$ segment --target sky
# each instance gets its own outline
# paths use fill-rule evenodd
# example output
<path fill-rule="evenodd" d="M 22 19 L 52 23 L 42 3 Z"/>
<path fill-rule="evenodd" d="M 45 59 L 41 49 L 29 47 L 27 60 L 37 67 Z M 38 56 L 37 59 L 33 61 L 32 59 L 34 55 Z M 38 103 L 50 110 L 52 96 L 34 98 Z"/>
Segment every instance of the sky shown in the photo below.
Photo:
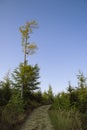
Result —
<path fill-rule="evenodd" d="M 19 31 L 19 27 L 25 25 L 25 23 L 35 19 L 38 24 L 38 29 L 33 30 L 33 32 L 29 40 L 36 43 L 38 47 L 38 48 L 37 52 L 33 55 L 28 57 L 28 63 L 32 65 L 38 64 L 38 65 L 40 69 L 40 79 L 39 79 L 41 82 L 40 86 L 42 91 L 43 91 L 47 90 L 49 85 L 51 85 L 54 93 L 58 93 L 62 91 L 66 91 L 66 89 L 68 86 L 68 81 L 70 81 L 73 86 L 77 86 L 77 79 L 76 75 L 77 75 L 79 70 L 84 73 L 85 76 L 87 76 L 87 58 L 86 60 L 87 54 L 87 0 L 0 0 L 0 79 L 1 81 L 8 71 L 13 72 L 14 69 L 19 66 L 20 62 L 23 62 L 23 55 L 21 43 L 21 35 Z"/>

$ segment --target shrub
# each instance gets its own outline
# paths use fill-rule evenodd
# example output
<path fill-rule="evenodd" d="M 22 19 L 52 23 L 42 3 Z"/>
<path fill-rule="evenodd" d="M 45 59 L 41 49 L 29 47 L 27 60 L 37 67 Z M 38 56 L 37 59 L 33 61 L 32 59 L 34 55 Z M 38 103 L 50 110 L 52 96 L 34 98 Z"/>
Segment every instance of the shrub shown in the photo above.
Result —
<path fill-rule="evenodd" d="M 20 116 L 24 111 L 23 105 L 23 101 L 20 97 L 19 95 L 15 95 L 17 96 L 13 95 L 10 100 L 8 104 L 6 106 L 3 111 L 3 122 L 8 125 L 8 127 L 15 124 L 20 120 Z"/>

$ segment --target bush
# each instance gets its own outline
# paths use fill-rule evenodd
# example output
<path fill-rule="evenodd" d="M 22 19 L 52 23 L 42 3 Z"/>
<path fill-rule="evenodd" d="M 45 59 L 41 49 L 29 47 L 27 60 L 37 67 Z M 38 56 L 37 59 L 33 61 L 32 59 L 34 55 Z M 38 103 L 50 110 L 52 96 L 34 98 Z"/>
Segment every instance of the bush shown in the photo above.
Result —
<path fill-rule="evenodd" d="M 8 104 L 6 106 L 3 111 L 3 122 L 9 127 L 17 123 L 20 119 L 20 115 L 23 114 L 24 110 L 23 105 L 23 101 L 20 97 L 19 95 L 15 95 L 17 96 L 13 95 L 10 100 Z"/>

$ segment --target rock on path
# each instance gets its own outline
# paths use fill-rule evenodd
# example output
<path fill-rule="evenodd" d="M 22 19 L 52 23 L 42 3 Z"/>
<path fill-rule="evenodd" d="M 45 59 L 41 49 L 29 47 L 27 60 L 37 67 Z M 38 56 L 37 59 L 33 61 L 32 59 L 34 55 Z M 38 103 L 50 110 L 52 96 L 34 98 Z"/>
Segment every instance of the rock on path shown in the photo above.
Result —
<path fill-rule="evenodd" d="M 45 105 L 47 106 L 42 106 L 34 110 L 32 113 L 23 125 L 21 129 L 22 130 L 54 130 L 52 125 L 50 121 L 49 115 L 48 114 L 48 110 L 50 106 L 51 105 Z"/>

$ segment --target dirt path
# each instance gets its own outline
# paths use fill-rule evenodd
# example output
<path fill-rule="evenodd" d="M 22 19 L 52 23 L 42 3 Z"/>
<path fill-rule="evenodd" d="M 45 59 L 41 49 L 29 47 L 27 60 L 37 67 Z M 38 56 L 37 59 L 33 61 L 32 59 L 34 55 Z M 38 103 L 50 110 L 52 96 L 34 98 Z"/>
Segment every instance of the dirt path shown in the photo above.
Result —
<path fill-rule="evenodd" d="M 48 105 L 44 106 L 42 106 L 34 110 L 33 112 L 29 117 L 25 123 L 22 127 L 21 130 L 54 130 L 52 125 L 51 125 L 48 113 L 48 110 L 50 106 Z"/>

